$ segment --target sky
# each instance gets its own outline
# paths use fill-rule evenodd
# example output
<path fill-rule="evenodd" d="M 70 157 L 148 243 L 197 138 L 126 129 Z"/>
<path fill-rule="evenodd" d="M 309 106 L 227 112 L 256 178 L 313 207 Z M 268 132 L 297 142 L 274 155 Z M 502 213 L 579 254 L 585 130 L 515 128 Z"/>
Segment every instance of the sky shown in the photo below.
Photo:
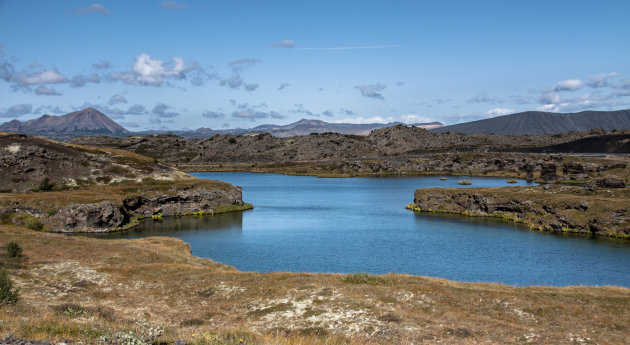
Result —
<path fill-rule="evenodd" d="M 586 110 L 630 109 L 630 1 L 518 1 L 451 1 L 256 0 L 189 1 L 66 1 L 0 0 L 0 123 L 16 119 L 23 121 L 46 114 L 59 115 L 93 106 L 131 131 L 154 129 L 249 128 L 264 124 L 288 124 L 304 118 L 335 122 L 368 123 L 401 121 L 408 124 L 435 121 L 452 124 L 524 111 L 576 112 Z"/>

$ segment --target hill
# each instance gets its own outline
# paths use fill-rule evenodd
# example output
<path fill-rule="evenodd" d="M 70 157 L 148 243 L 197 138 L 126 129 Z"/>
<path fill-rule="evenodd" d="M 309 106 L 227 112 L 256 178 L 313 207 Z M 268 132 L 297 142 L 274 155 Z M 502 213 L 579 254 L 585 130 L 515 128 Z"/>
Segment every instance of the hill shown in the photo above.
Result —
<path fill-rule="evenodd" d="M 173 168 L 157 163 L 154 159 L 125 151 L 105 148 L 97 148 L 63 143 L 23 134 L 5 133 L 0 133 L 0 167 L 0 181 L 3 181 L 0 192 L 21 192 L 33 190 L 66 190 L 81 186 L 98 185 L 103 185 L 125 181 L 141 181 L 146 178 L 161 180 L 170 180 L 191 179 L 191 177 Z"/>
<path fill-rule="evenodd" d="M 300 121 L 285 125 L 265 124 L 247 129 L 240 128 L 219 130 L 215 130 L 203 127 L 195 130 L 181 131 L 183 130 L 171 131 L 145 131 L 133 133 L 139 135 L 164 134 L 171 134 L 186 138 L 206 138 L 216 134 L 225 134 L 240 135 L 258 133 L 269 133 L 275 137 L 284 138 L 284 137 L 303 136 L 313 133 L 336 133 L 350 135 L 368 135 L 374 130 L 396 125 L 401 123 L 396 122 L 386 123 L 357 124 L 347 123 L 331 123 L 320 120 L 312 119 L 301 119 Z M 416 127 L 430 129 L 443 126 L 440 122 L 432 122 L 430 123 L 419 123 L 411 125 Z"/>
<path fill-rule="evenodd" d="M 12 132 L 42 136 L 57 139 L 61 139 L 85 135 L 125 135 L 130 133 L 129 131 L 102 113 L 92 107 L 60 116 L 44 115 L 36 119 L 25 121 L 13 120 L 0 125 L 0 131 L 7 132 Z"/>
<path fill-rule="evenodd" d="M 545 112 L 531 111 L 508 115 L 436 128 L 430 131 L 436 133 L 456 132 L 468 134 L 534 135 L 551 134 L 585 131 L 598 128 L 606 130 L 625 129 L 630 129 L 630 110 L 620 110 L 618 111 L 585 111 L 577 113 L 568 113 L 564 114 Z"/>

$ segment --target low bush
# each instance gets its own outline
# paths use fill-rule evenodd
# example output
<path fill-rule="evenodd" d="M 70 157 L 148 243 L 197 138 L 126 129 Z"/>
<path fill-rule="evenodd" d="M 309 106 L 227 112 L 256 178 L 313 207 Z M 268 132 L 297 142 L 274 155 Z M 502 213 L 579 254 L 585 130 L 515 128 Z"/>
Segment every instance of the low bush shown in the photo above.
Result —
<path fill-rule="evenodd" d="M 13 283 L 10 278 L 6 269 L 0 267 L 0 304 L 12 304 L 16 303 L 19 299 L 19 291 L 13 287 Z"/>
<path fill-rule="evenodd" d="M 352 284 L 360 284 L 379 285 L 383 285 L 387 284 L 387 280 L 380 276 L 364 273 L 349 273 L 341 280 L 345 283 Z"/>
<path fill-rule="evenodd" d="M 9 257 L 12 258 L 17 258 L 22 256 L 23 249 L 22 248 L 17 242 L 12 241 L 7 244 L 7 252 Z"/>

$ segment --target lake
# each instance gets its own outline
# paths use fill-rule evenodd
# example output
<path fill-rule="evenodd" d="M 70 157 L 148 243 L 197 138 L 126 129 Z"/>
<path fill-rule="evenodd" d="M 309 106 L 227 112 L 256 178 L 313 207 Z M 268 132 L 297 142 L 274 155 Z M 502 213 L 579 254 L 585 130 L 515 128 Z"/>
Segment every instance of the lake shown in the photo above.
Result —
<path fill-rule="evenodd" d="M 521 286 L 534 285 L 614 285 L 630 287 L 630 242 L 534 232 L 501 220 L 415 213 L 404 208 L 413 200 L 413 193 L 416 188 L 443 187 L 468 187 L 457 185 L 458 177 L 449 176 L 445 182 L 438 176 L 369 178 L 323 178 L 274 174 L 240 173 L 192 173 L 199 178 L 221 180 L 243 187 L 243 200 L 256 206 L 253 210 L 201 217 L 166 218 L 161 222 L 147 220 L 135 231 L 104 235 L 116 238 L 132 238 L 161 235 L 179 238 L 191 244 L 193 255 L 209 258 L 245 271 L 333 272 L 337 273 L 362 272 L 378 274 L 392 272 L 444 278 L 452 280 L 478 282 L 495 282 Z M 505 178 L 465 177 L 473 181 L 472 187 L 508 186 Z M 528 185 L 522 180 L 515 185 Z"/>

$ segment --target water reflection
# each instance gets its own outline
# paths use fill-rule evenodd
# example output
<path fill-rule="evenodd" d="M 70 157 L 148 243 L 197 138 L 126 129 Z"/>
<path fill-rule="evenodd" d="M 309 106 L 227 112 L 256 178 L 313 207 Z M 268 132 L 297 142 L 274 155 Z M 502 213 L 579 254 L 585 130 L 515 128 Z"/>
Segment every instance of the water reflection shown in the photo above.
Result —
<path fill-rule="evenodd" d="M 218 214 L 211 216 L 196 216 L 174 217 L 167 217 L 160 221 L 149 219 L 144 220 L 140 225 L 129 232 L 124 232 L 96 235 L 109 238 L 135 238 L 157 236 L 165 236 L 180 237 L 211 232 L 216 236 L 219 232 L 228 232 L 232 234 L 237 234 L 242 232 L 243 224 L 243 213 L 248 211 L 238 211 Z"/>

